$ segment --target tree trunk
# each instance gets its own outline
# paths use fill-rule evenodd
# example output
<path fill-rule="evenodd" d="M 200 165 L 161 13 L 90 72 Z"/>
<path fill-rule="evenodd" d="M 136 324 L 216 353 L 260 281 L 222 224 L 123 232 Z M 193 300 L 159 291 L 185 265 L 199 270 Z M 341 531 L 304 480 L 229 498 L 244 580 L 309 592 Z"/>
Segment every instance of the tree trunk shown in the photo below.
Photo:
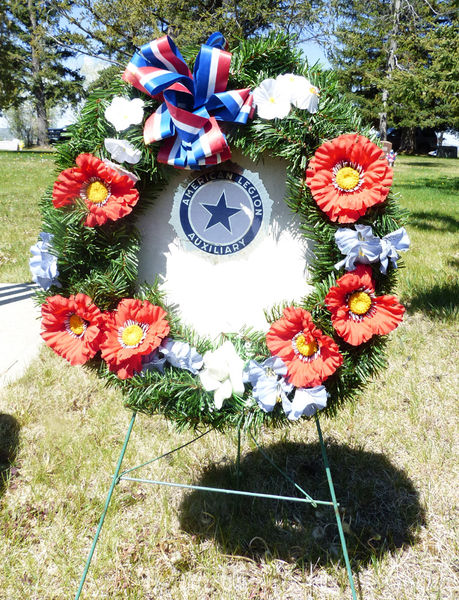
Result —
<path fill-rule="evenodd" d="M 400 146 L 399 151 L 403 151 L 407 154 L 414 154 L 416 150 L 416 127 L 406 127 L 408 128 L 403 128 L 402 133 Z"/>
<path fill-rule="evenodd" d="M 37 20 L 33 0 L 28 0 L 27 4 L 31 27 L 30 35 L 31 39 L 31 62 L 33 82 L 32 87 L 33 100 L 35 107 L 37 119 L 37 131 L 38 145 L 45 146 L 49 145 L 48 132 L 48 123 L 45 97 L 44 84 L 41 75 L 41 69 L 39 53 L 42 42 L 39 35 L 37 25 Z"/>
<path fill-rule="evenodd" d="M 384 89 L 382 92 L 382 96 L 383 110 L 379 115 L 380 118 L 379 125 L 380 141 L 387 141 L 387 108 L 388 90 Z"/>
<path fill-rule="evenodd" d="M 389 82 L 392 76 L 392 72 L 396 66 L 397 40 L 399 29 L 399 24 L 401 4 L 401 0 L 393 0 L 392 5 L 393 14 L 392 15 L 393 20 L 392 27 L 389 37 L 389 43 L 387 60 L 386 65 L 386 82 Z M 381 141 L 387 140 L 387 104 L 389 97 L 389 93 L 386 86 L 382 91 L 382 111 L 379 116 L 380 116 L 379 132 Z"/>

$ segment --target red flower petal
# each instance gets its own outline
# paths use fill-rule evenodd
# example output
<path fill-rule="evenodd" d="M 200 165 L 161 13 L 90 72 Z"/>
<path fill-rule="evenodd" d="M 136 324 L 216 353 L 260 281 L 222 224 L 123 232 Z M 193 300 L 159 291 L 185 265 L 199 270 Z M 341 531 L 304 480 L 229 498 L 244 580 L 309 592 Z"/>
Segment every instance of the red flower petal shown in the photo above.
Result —
<path fill-rule="evenodd" d="M 273 355 L 278 356 L 284 361 L 287 367 L 288 379 L 296 387 L 310 387 L 319 385 L 333 373 L 342 364 L 343 359 L 334 341 L 319 330 L 313 323 L 310 313 L 301 308 L 289 307 L 284 309 L 283 317 L 271 325 L 266 337 L 267 346 Z M 304 333 L 305 336 L 314 338 L 318 348 L 317 354 L 308 361 L 304 360 L 295 351 L 292 343 L 293 339 L 299 333 Z"/>
<path fill-rule="evenodd" d="M 93 357 L 99 349 L 99 345 L 102 335 L 103 315 L 89 297 L 83 294 L 78 294 L 68 298 L 58 295 L 48 298 L 42 307 L 42 337 L 47 345 L 51 347 L 55 352 L 66 359 L 73 365 L 83 364 Z M 67 321 L 72 315 L 76 315 L 85 321 L 86 327 L 82 335 L 77 336 L 68 331 Z"/>
<path fill-rule="evenodd" d="M 116 373 L 122 379 L 131 377 L 142 369 L 142 356 L 147 355 L 154 351 L 168 334 L 170 330 L 169 324 L 166 319 L 167 313 L 161 307 L 153 305 L 149 302 L 136 299 L 124 299 L 119 303 L 116 312 L 105 314 L 105 330 L 104 337 L 100 345 L 102 357 L 107 363 L 111 371 Z M 123 329 L 130 324 L 135 324 L 144 329 L 144 337 L 137 346 L 125 346 L 120 340 Z"/>
<path fill-rule="evenodd" d="M 365 214 L 368 208 L 384 202 L 392 184 L 392 170 L 383 156 L 381 149 L 365 137 L 354 134 L 345 134 L 321 145 L 309 163 L 306 173 L 306 183 L 320 209 L 327 214 L 331 221 L 343 223 L 352 223 Z M 360 186 L 353 191 L 344 191 L 335 187 L 333 169 L 342 163 L 351 163 L 363 168 L 363 177 L 360 182 Z"/>
<path fill-rule="evenodd" d="M 394 296 L 374 296 L 374 286 L 371 274 L 371 268 L 364 265 L 359 265 L 356 269 L 344 275 L 337 280 L 337 285 L 331 287 L 325 298 L 325 303 L 331 314 L 332 323 L 337 333 L 348 343 L 355 346 L 359 345 L 369 340 L 375 335 L 385 335 L 396 328 L 402 320 L 405 309 Z M 371 298 L 371 306 L 366 314 L 358 315 L 353 315 L 348 304 L 349 296 L 357 291 L 365 291 Z"/>
<path fill-rule="evenodd" d="M 90 154 L 80 154 L 76 160 L 77 167 L 65 170 L 60 173 L 53 189 L 53 205 L 57 208 L 74 203 L 76 198 L 81 197 L 83 186 L 93 178 L 98 179 L 110 189 L 110 196 L 104 204 L 95 203 L 88 199 L 84 200 L 89 211 L 84 224 L 91 227 L 104 224 L 109 220 L 114 221 L 129 214 L 139 199 L 139 192 L 134 186 L 134 182 L 127 176 L 121 174 L 107 166 L 103 161 Z"/>

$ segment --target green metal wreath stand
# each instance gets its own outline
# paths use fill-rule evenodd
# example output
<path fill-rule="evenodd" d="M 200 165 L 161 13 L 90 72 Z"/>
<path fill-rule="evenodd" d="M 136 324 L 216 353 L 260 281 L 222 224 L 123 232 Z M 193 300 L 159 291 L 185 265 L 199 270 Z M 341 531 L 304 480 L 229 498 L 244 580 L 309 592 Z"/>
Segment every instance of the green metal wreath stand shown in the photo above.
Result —
<path fill-rule="evenodd" d="M 333 506 L 338 529 L 344 559 L 353 600 L 357 600 L 356 592 L 343 529 L 339 512 L 339 505 L 336 499 L 335 491 L 318 416 L 314 415 L 325 469 L 331 497 L 331 501 L 324 501 L 314 499 L 296 483 L 266 455 L 251 433 L 252 439 L 263 456 L 305 497 L 282 496 L 271 494 L 255 493 L 237 490 L 199 486 L 172 482 L 159 481 L 128 476 L 132 472 L 178 451 L 195 442 L 212 431 L 211 429 L 199 435 L 188 442 L 140 465 L 121 471 L 122 464 L 136 417 L 136 412 L 133 412 L 105 503 L 79 585 L 75 600 L 79 600 L 92 560 L 93 556 L 105 519 L 115 487 L 121 481 L 128 481 L 154 485 L 168 486 L 210 492 L 294 502 L 308 503 L 315 507 L 319 505 Z M 240 471 L 241 432 L 239 428 L 238 433 L 237 466 L 237 475 Z"/>

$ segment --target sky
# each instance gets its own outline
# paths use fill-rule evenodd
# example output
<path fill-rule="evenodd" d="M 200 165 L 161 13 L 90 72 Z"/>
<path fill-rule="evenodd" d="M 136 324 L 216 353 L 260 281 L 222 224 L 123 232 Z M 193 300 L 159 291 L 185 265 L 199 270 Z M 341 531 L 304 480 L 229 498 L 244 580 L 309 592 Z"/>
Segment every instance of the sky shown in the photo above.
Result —
<path fill-rule="evenodd" d="M 326 57 L 322 48 L 315 42 L 311 41 L 300 44 L 300 46 L 307 58 L 309 64 L 313 64 L 319 60 L 323 67 L 329 68 L 330 64 Z"/>

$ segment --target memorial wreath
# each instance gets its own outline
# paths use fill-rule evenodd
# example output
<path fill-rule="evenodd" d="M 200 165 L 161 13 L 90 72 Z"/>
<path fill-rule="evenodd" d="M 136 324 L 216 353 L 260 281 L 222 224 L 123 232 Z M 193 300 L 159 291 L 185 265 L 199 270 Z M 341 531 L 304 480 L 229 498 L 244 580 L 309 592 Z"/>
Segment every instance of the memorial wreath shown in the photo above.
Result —
<path fill-rule="evenodd" d="M 230 53 L 221 34 L 213 34 L 201 48 L 187 48 L 182 55 L 168 36 L 152 42 L 137 50 L 122 76 L 115 77 L 107 88 L 91 93 L 67 141 L 57 148 L 57 163 L 61 172 L 42 200 L 43 232 L 32 250 L 31 271 L 42 289 L 36 294 L 42 306 L 42 336 L 48 346 L 73 365 L 90 364 L 109 383 L 121 387 L 128 408 L 145 413 L 161 413 L 180 427 L 208 424 L 219 429 L 235 426 L 281 425 L 326 407 L 331 410 L 360 391 L 371 376 L 384 366 L 386 335 L 400 324 L 405 310 L 393 295 L 399 252 L 408 248 L 404 214 L 391 192 L 392 170 L 369 128 L 362 125 L 358 110 L 342 95 L 333 72 L 310 66 L 282 35 L 244 41 Z M 301 219 L 301 234 L 314 242 L 310 281 L 315 290 L 295 303 L 287 301 L 271 307 L 267 319 L 270 324 L 267 333 L 253 329 L 250 322 L 238 332 L 223 332 L 215 338 L 196 333 L 164 294 L 159 276 L 153 284 L 138 282 L 138 255 L 142 241 L 136 222 L 178 169 L 190 169 L 194 174 L 187 185 L 189 199 L 202 182 L 227 178 L 246 193 L 239 205 L 229 205 L 224 193 L 199 206 L 183 201 L 176 210 L 184 241 L 214 255 L 233 252 L 250 243 L 262 224 L 261 198 L 243 171 L 226 167 L 232 148 L 255 163 L 267 155 L 287 164 L 287 206 Z M 236 244 L 225 241 L 232 223 L 244 218 L 250 219 L 244 235 Z M 285 274 L 264 266 L 267 275 L 281 287 Z M 203 222 L 201 238 L 187 228 L 193 220 Z M 241 289 L 235 281 L 233 295 L 256 294 L 258 289 Z M 221 230 L 221 238 L 210 235 Z"/>

